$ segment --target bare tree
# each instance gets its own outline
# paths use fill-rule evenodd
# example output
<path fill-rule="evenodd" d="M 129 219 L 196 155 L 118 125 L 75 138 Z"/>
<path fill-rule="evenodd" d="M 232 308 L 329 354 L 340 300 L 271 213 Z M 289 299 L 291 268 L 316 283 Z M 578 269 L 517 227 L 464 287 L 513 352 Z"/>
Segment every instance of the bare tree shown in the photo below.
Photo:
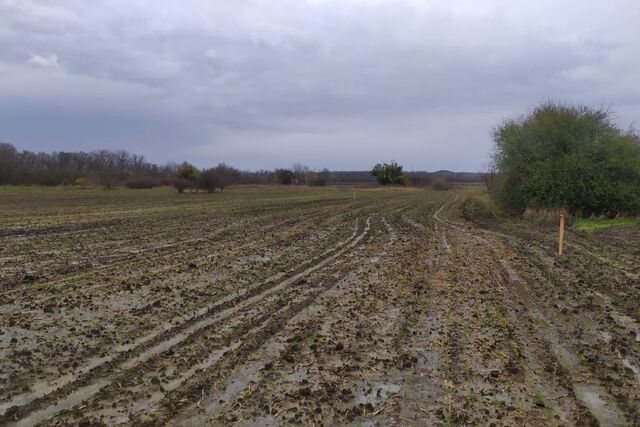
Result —
<path fill-rule="evenodd" d="M 292 172 L 295 176 L 295 179 L 297 179 L 297 183 L 299 184 L 303 183 L 307 185 L 309 184 L 309 176 L 311 171 L 309 167 L 299 162 L 297 162 L 292 165 Z"/>

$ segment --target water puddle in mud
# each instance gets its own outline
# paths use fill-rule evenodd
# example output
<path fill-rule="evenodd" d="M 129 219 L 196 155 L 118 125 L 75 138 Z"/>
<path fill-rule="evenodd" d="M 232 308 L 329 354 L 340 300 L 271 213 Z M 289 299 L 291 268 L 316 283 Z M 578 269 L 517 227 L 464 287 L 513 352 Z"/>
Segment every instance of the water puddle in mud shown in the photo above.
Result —
<path fill-rule="evenodd" d="M 230 346 L 215 350 L 211 352 L 206 360 L 191 367 L 177 378 L 171 381 L 163 387 L 168 391 L 171 391 L 177 388 L 190 378 L 200 371 L 204 371 L 213 366 L 223 357 L 226 352 L 234 350 L 242 343 L 239 340 Z"/>
<path fill-rule="evenodd" d="M 608 313 L 615 322 L 622 327 L 636 334 L 636 341 L 640 342 L 640 326 L 634 319 L 627 315 L 622 314 L 615 310 L 611 301 L 608 297 L 601 293 L 597 291 L 593 293 L 607 309 Z"/>
<path fill-rule="evenodd" d="M 624 366 L 629 369 L 633 372 L 635 376 L 637 381 L 640 383 L 640 368 L 631 363 L 629 359 L 624 357 L 620 352 L 619 350 L 615 350 L 617 355 L 621 360 Z"/>
<path fill-rule="evenodd" d="M 425 262 L 426 266 L 429 267 L 440 267 L 442 264 L 440 257 L 436 257 L 432 259 L 426 259 Z"/>
<path fill-rule="evenodd" d="M 42 397 L 59 388 L 63 384 L 72 381 L 75 377 L 72 373 L 59 378 L 56 382 L 47 383 L 41 382 L 33 384 L 30 388 L 35 391 L 13 397 L 10 401 L 0 404 L 0 415 L 3 415 L 10 407 L 17 406 L 23 406 L 38 398 Z"/>
<path fill-rule="evenodd" d="M 359 236 L 346 241 L 334 248 L 332 255 L 305 270 L 286 279 L 264 292 L 248 298 L 231 308 L 224 310 L 216 315 L 199 321 L 167 340 L 159 343 L 125 362 L 121 365 L 122 369 L 129 369 L 146 360 L 169 349 L 183 341 L 196 332 L 230 316 L 239 310 L 277 292 L 283 288 L 329 263 L 360 242 L 370 229 L 370 218 L 368 218 L 364 229 Z M 114 353 L 104 357 L 96 359 L 90 365 L 74 373 L 72 377 L 64 377 L 58 378 L 55 384 L 42 384 L 39 390 L 18 396 L 3 405 L 3 412 L 19 403 L 23 405 L 43 396 L 68 383 L 74 381 L 77 376 L 101 364 L 114 358 L 125 349 L 134 347 L 152 339 L 165 330 L 171 329 L 171 325 L 166 325 L 161 327 L 152 334 L 131 343 L 116 347 Z M 51 417 L 61 411 L 75 406 L 98 392 L 104 387 L 110 383 L 110 379 L 106 378 L 87 386 L 78 389 L 65 398 L 55 404 L 34 412 L 19 421 L 14 425 L 32 425 Z M 192 319 L 209 311 L 210 307 L 204 307 L 189 317 Z M 218 301 L 214 306 L 220 305 L 223 301 Z M 232 295 L 222 300 L 232 299 Z M 216 363 L 212 359 L 211 364 Z M 247 291 L 243 288 L 242 293 Z M 309 314 L 308 309 L 305 314 Z"/>
<path fill-rule="evenodd" d="M 344 251 L 344 249 L 333 256 L 326 259 L 302 272 L 295 275 L 285 280 L 260 294 L 255 295 L 242 301 L 233 307 L 223 311 L 216 315 L 202 320 L 194 324 L 167 340 L 160 343 L 127 362 L 123 365 L 125 369 L 133 367 L 138 363 L 143 362 L 153 356 L 161 353 L 169 349 L 183 341 L 196 332 L 212 325 L 229 317 L 233 314 L 241 309 L 257 302 L 264 298 L 276 293 L 290 284 L 327 264 Z"/>
<path fill-rule="evenodd" d="M 506 260 L 502 259 L 501 258 L 500 263 L 507 274 L 509 283 L 514 284 L 522 282 L 522 280 L 515 271 Z"/>
<path fill-rule="evenodd" d="M 274 361 L 287 347 L 288 339 L 295 335 L 291 332 L 279 336 L 275 336 L 268 340 L 261 348 L 255 360 L 249 361 L 243 364 L 229 377 L 223 390 L 217 391 L 205 397 L 203 401 L 203 408 L 209 415 L 217 413 L 225 404 L 234 400 L 236 396 L 259 380 L 267 363 Z M 305 321 L 314 317 L 319 313 L 321 307 L 317 305 L 313 305 L 304 309 L 293 317 L 290 321 L 294 324 Z M 306 375 L 306 368 L 303 370 L 295 370 L 287 374 L 296 382 L 301 381 Z"/>
<path fill-rule="evenodd" d="M 87 364 L 72 373 L 64 375 L 52 381 L 35 382 L 31 387 L 32 391 L 19 395 L 13 397 L 10 401 L 0 404 L 0 414 L 4 414 L 9 407 L 26 405 L 39 398 L 41 398 L 70 383 L 77 379 L 77 377 L 90 371 L 96 367 L 108 362 L 114 358 L 114 355 L 99 357 L 90 359 Z M 119 352 L 126 351 L 134 347 L 133 345 L 123 345 L 115 348 Z"/>
<path fill-rule="evenodd" d="M 593 386 L 581 386 L 577 385 L 573 388 L 579 400 L 587 406 L 590 412 L 594 415 L 601 425 L 605 426 L 620 425 L 626 425 L 618 410 L 602 398 L 602 392 L 599 387 Z"/>
<path fill-rule="evenodd" d="M 283 376 L 283 380 L 292 383 L 300 383 L 307 378 L 308 374 L 308 369 L 305 367 L 299 367 L 293 371 L 288 373 Z"/>
<path fill-rule="evenodd" d="M 139 363 L 144 362 L 156 355 L 168 350 L 186 339 L 194 333 L 229 317 L 237 311 L 246 306 L 256 302 L 261 298 L 268 296 L 276 292 L 282 288 L 308 273 L 305 271 L 286 280 L 263 293 L 247 299 L 243 301 L 236 306 L 221 312 L 218 315 L 207 318 L 195 323 L 185 330 L 137 355 L 137 356 L 123 363 L 122 369 L 130 369 L 134 367 Z M 61 410 L 69 408 L 80 402 L 69 398 L 60 401 L 55 405 L 40 411 L 35 412 L 32 416 L 37 417 L 44 413 L 42 420 L 54 415 Z M 109 380 L 102 380 L 96 383 L 96 388 L 92 386 L 81 388 L 83 397 L 86 398 L 98 392 L 104 385 L 108 384 Z M 21 399 L 28 403 L 41 396 L 40 394 L 32 393 Z M 64 384 L 75 379 L 75 375 L 69 379 L 65 379 L 65 382 L 58 382 L 54 388 L 45 390 L 49 393 Z M 15 405 L 18 399 L 13 399 L 5 405 L 4 411 L 10 407 Z M 102 360 L 96 360 L 95 367 L 106 360 L 112 359 L 116 355 L 111 355 Z M 314 270 L 328 261 L 324 261 L 308 270 Z M 75 396 L 77 392 L 74 392 L 70 397 Z M 24 419 L 31 419 L 31 416 Z"/>
<path fill-rule="evenodd" d="M 53 392 L 59 388 L 74 381 L 80 376 L 103 364 L 111 361 L 118 355 L 124 352 L 129 351 L 160 335 L 161 333 L 171 329 L 174 325 L 168 323 L 156 329 L 148 335 L 127 344 L 123 344 L 113 347 L 111 353 L 106 356 L 90 359 L 87 364 L 78 369 L 72 373 L 60 377 L 53 381 L 35 383 L 32 387 L 33 391 L 13 397 L 10 401 L 0 404 L 0 414 L 4 414 L 9 407 L 16 406 L 22 406 Z M 186 333 L 179 335 L 168 341 L 162 343 L 139 355 L 132 361 L 128 362 L 124 367 L 130 367 L 138 361 L 147 359 L 158 352 L 165 351 L 175 343 L 180 341 L 186 337 Z M 231 300 L 236 297 L 245 294 L 247 289 L 241 289 L 236 292 L 224 298 L 213 305 L 204 307 L 189 315 L 183 317 L 180 323 L 195 318 L 204 314 L 213 307 Z"/>
<path fill-rule="evenodd" d="M 445 253 L 449 253 L 451 251 L 451 247 L 447 239 L 445 234 L 443 233 L 441 237 L 442 241 L 442 246 Z"/>
<path fill-rule="evenodd" d="M 237 267 L 250 266 L 264 264 L 268 263 L 273 259 L 267 255 L 255 255 L 253 256 L 249 256 L 236 259 L 232 265 L 233 266 Z"/>
<path fill-rule="evenodd" d="M 422 224 L 418 223 L 412 219 L 405 216 L 403 216 L 403 219 L 409 224 L 414 227 L 419 229 L 423 229 L 425 228 Z"/>
<path fill-rule="evenodd" d="M 205 411 L 210 414 L 215 414 L 227 403 L 233 401 L 235 397 L 260 378 L 260 373 L 265 365 L 262 361 L 253 361 L 245 364 L 230 376 L 224 389 L 220 395 L 216 393 L 206 398 L 207 403 L 204 407 Z"/>
<path fill-rule="evenodd" d="M 574 382 L 573 389 L 576 396 L 589 410 L 603 426 L 616 425 L 626 425 L 624 417 L 615 404 L 610 403 L 602 396 L 607 396 L 606 391 L 597 385 L 587 384 L 578 384 Z M 575 354 L 558 341 L 558 337 L 549 329 L 550 322 L 541 314 L 537 312 L 537 316 L 541 322 L 540 326 L 547 331 L 550 341 L 551 348 L 559 362 L 571 377 L 574 377 L 578 368 L 579 360 Z M 608 332 L 600 332 L 605 340 L 610 339 Z"/>
<path fill-rule="evenodd" d="M 398 238 L 397 234 L 395 230 L 387 221 L 384 217 L 382 217 L 382 221 L 389 234 L 390 238 L 390 241 L 393 242 Z"/>
<path fill-rule="evenodd" d="M 88 386 L 79 388 L 68 396 L 58 401 L 58 402 L 43 409 L 35 412 L 16 422 L 8 425 L 17 427 L 30 426 L 37 424 L 53 416 L 63 410 L 72 407 L 81 403 L 90 396 L 94 395 L 101 389 L 107 385 L 108 381 L 104 380 L 95 383 Z"/>
<path fill-rule="evenodd" d="M 384 382 L 372 383 L 366 382 L 358 386 L 354 391 L 353 406 L 370 404 L 374 406 L 387 399 L 391 396 L 398 393 L 402 389 L 400 385 L 393 383 L 382 383 Z"/>

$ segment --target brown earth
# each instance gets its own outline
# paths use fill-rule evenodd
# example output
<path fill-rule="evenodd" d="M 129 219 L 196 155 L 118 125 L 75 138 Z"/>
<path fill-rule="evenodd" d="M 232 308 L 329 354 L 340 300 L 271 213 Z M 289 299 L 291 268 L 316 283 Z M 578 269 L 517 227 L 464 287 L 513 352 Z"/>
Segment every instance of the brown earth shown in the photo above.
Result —
<path fill-rule="evenodd" d="M 460 206 L 471 191 L 361 190 L 322 190 L 243 188 L 216 194 L 175 194 L 167 190 L 62 190 L 44 189 L 0 190 L 0 415 L 1 425 L 284 425 L 640 425 L 640 228 L 612 229 L 591 234 L 568 231 L 565 257 L 556 257 L 554 227 L 512 220 L 475 224 L 460 217 Z"/>

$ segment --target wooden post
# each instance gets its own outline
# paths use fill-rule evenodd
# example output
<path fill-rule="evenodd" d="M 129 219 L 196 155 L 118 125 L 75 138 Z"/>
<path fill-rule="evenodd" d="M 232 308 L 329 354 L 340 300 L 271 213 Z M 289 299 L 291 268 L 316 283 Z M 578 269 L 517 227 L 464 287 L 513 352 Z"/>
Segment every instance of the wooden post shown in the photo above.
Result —
<path fill-rule="evenodd" d="M 356 197 L 356 193 L 354 189 L 353 194 L 353 198 L 355 201 Z"/>
<path fill-rule="evenodd" d="M 558 253 L 559 254 L 557 255 L 562 256 L 563 252 L 564 236 L 565 220 L 565 215 L 561 212 L 560 217 L 559 242 Z"/>

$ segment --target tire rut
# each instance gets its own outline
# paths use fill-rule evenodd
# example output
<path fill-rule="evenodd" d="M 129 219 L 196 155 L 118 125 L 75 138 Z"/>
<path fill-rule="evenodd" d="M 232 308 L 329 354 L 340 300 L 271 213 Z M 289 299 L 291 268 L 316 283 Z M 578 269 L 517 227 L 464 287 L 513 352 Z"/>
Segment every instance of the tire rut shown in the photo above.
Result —
<path fill-rule="evenodd" d="M 626 425 L 628 421 L 624 413 L 615 405 L 615 401 L 608 391 L 592 373 L 581 368 L 578 362 L 579 358 L 576 352 L 564 344 L 564 339 L 560 338 L 557 333 L 559 326 L 540 310 L 546 306 L 539 301 L 535 302 L 531 301 L 531 293 L 527 289 L 527 284 L 521 278 L 508 261 L 502 257 L 502 251 L 497 248 L 496 243 L 491 242 L 486 238 L 473 234 L 471 226 L 466 228 L 463 224 L 445 220 L 438 217 L 440 209 L 435 216 L 441 223 L 458 232 L 464 233 L 480 242 L 495 255 L 503 271 L 510 288 L 516 291 L 516 298 L 522 301 L 526 309 L 528 316 L 538 329 L 538 339 L 547 343 L 547 347 L 552 351 L 555 359 L 570 382 L 568 386 L 570 394 L 579 401 L 578 408 L 577 420 L 584 416 L 579 413 L 580 407 L 588 408 L 589 412 L 603 425 Z M 502 239 L 504 235 L 483 230 L 484 234 Z M 527 331 L 526 324 L 516 330 Z M 537 358 L 541 355 L 535 356 L 530 353 L 529 357 Z"/>
<path fill-rule="evenodd" d="M 197 314 L 180 325 L 156 335 L 145 337 L 133 346 L 123 349 L 110 360 L 104 362 L 58 388 L 46 396 L 32 395 L 26 398 L 22 396 L 4 405 L 5 412 L 0 418 L 0 422 L 22 418 L 23 422 L 29 423 L 34 419 L 41 418 L 44 414 L 46 418 L 54 414 L 42 407 L 55 400 L 64 397 L 68 400 L 65 404 L 58 404 L 55 408 L 56 413 L 75 403 L 74 399 L 67 396 L 87 395 L 84 392 L 96 392 L 101 388 L 91 384 L 86 386 L 85 383 L 95 383 L 96 379 L 106 376 L 115 368 L 122 363 L 131 360 L 142 362 L 153 355 L 160 353 L 184 340 L 190 334 L 214 322 L 212 319 L 220 320 L 224 313 L 231 314 L 232 310 L 237 310 L 238 304 L 247 304 L 246 301 L 261 298 L 263 294 L 275 292 L 318 269 L 356 245 L 369 231 L 369 219 L 360 235 L 356 229 L 351 238 L 328 251 L 314 260 L 310 260 L 311 267 L 301 266 L 293 273 L 289 273 L 285 279 L 279 282 L 272 281 L 264 282 L 242 295 L 221 302 L 201 310 L 201 314 Z M 26 403 L 16 406 L 14 401 L 21 400 Z M 40 415 L 24 416 L 38 410 Z M 76 391 L 81 387 L 87 387 L 80 394 Z"/>

